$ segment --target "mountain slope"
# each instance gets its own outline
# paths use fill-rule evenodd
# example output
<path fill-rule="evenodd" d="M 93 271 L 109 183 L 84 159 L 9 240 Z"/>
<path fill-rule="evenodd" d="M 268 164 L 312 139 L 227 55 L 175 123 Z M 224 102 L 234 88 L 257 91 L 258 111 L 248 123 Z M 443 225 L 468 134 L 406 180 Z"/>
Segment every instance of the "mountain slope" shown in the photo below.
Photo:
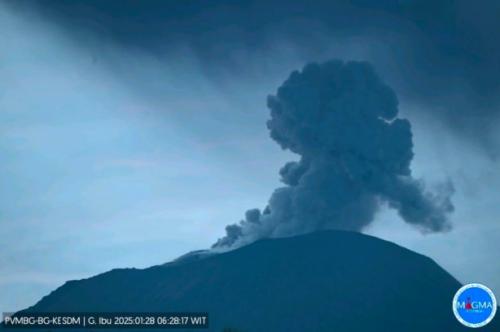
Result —
<path fill-rule="evenodd" d="M 264 240 L 230 252 L 143 269 L 117 269 L 88 279 L 68 282 L 29 309 L 35 311 L 116 311 L 207 311 L 210 315 L 210 331 L 221 331 L 223 327 L 232 327 L 247 331 L 437 331 L 467 331 L 455 319 L 451 310 L 451 300 L 461 284 L 430 259 L 386 241 L 352 232 L 327 231 L 290 238 Z M 480 331 L 498 331 L 498 316 L 494 322 Z"/>

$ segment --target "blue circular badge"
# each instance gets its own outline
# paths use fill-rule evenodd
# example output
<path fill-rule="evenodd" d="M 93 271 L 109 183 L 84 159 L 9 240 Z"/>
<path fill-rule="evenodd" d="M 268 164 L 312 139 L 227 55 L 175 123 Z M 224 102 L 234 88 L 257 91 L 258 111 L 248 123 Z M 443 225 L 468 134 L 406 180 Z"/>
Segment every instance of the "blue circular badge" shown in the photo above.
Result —
<path fill-rule="evenodd" d="M 475 283 L 468 284 L 460 288 L 455 295 L 453 301 L 453 311 L 458 321 L 467 327 L 478 328 L 486 325 L 493 319 L 496 313 L 497 307 L 496 299 L 492 291 L 487 287 L 481 284 Z"/>

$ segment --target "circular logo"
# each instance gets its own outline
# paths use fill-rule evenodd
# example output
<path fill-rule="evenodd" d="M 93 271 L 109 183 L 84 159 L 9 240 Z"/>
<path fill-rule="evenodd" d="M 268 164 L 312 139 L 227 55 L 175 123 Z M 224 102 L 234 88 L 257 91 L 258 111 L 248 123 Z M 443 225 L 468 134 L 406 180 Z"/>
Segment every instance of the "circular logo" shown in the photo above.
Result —
<path fill-rule="evenodd" d="M 454 297 L 452 306 L 455 316 L 459 322 L 468 327 L 477 328 L 484 326 L 490 322 L 496 314 L 497 306 L 496 298 L 491 290 L 487 287 L 481 284 L 475 283 L 465 285 L 458 290 Z"/>

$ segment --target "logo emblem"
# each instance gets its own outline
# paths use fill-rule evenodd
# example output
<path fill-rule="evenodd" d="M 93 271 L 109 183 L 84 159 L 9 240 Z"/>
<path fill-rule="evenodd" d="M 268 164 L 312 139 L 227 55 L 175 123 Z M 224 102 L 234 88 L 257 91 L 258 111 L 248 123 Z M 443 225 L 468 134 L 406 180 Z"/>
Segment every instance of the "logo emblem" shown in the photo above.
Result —
<path fill-rule="evenodd" d="M 495 316 L 497 308 L 497 301 L 492 291 L 487 287 L 481 284 L 475 283 L 468 284 L 460 288 L 455 295 L 453 301 L 453 311 L 458 321 L 467 327 L 478 328 L 487 325 Z"/>

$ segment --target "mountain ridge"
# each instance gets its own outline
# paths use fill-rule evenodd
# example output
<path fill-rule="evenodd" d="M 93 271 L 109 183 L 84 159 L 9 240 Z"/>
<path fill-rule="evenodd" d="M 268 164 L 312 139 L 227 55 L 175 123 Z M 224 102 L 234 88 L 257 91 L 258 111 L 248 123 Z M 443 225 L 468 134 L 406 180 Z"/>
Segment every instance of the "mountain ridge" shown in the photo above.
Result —
<path fill-rule="evenodd" d="M 42 312 L 53 311 L 125 311 L 185 311 L 210 312 L 210 331 L 220 331 L 225 327 L 239 328 L 243 331 L 419 331 L 468 330 L 455 320 L 451 308 L 453 295 L 462 284 L 431 259 L 388 241 L 357 233 L 341 231 L 323 231 L 294 237 L 261 240 L 232 251 L 159 265 L 144 269 L 115 269 L 90 278 L 69 281 L 26 310 Z M 496 319 L 481 331 L 498 331 Z"/>

